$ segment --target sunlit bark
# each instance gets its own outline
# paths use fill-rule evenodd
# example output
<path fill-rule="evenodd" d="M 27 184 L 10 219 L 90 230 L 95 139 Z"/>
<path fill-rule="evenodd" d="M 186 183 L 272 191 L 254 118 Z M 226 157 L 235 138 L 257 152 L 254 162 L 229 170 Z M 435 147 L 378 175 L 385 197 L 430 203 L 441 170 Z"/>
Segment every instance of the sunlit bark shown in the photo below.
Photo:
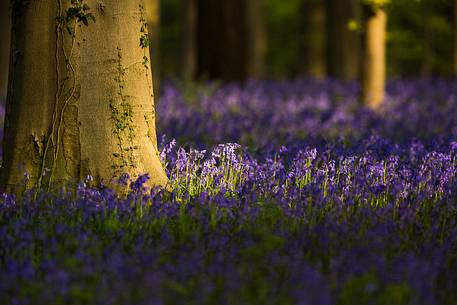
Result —
<path fill-rule="evenodd" d="M 385 82 L 385 66 L 386 62 L 385 57 L 385 50 L 386 40 L 385 42 L 387 17 L 385 10 L 382 7 L 378 8 L 372 8 L 369 4 L 365 8 L 365 12 L 363 28 L 364 32 L 363 59 L 363 67 L 361 85 L 361 97 L 363 104 L 373 109 L 378 109 L 383 101 L 384 100 Z"/>
<path fill-rule="evenodd" d="M 96 21 L 87 18 L 79 21 L 75 18 L 66 19 L 69 15 L 67 9 L 72 4 L 68 1 L 27 1 L 14 8 L 12 37 L 13 65 L 8 94 L 3 163 L 1 171 L 2 190 L 15 191 L 19 187 L 37 185 L 44 188 L 53 183 L 63 184 L 90 175 L 98 182 L 110 184 L 125 172 L 134 177 L 147 172 L 151 175 L 150 185 L 166 185 L 167 179 L 158 157 L 155 133 L 155 119 L 150 64 L 143 59 L 149 54 L 149 49 L 140 47 L 140 41 L 144 34 L 140 30 L 144 23 L 144 10 L 139 7 L 144 1 L 129 1 L 105 0 L 103 4 L 95 0 L 86 0 Z"/>
<path fill-rule="evenodd" d="M 160 52 L 160 0 L 146 0 L 146 8 L 147 16 L 148 32 L 150 43 L 149 47 L 152 72 L 154 86 L 154 90 L 155 96 L 159 97 L 160 85 L 160 64 L 159 60 Z"/>

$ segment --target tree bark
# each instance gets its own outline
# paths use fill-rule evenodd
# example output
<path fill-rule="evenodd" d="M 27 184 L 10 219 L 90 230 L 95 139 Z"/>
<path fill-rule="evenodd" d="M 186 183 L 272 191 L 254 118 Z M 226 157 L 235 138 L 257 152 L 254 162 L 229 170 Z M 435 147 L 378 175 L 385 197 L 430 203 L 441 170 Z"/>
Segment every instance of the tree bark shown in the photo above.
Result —
<path fill-rule="evenodd" d="M 153 81 L 154 87 L 154 93 L 156 97 L 159 97 L 160 87 L 160 47 L 160 0 L 146 0 L 146 8 L 147 16 L 148 32 L 150 43 L 149 47 Z"/>
<path fill-rule="evenodd" d="M 364 6 L 365 15 L 363 28 L 364 30 L 363 67 L 361 85 L 361 97 L 362 103 L 372 109 L 377 110 L 384 100 L 385 88 L 385 42 L 387 18 L 386 12 L 382 7 L 378 8 L 374 8 L 370 5 Z"/>
<path fill-rule="evenodd" d="M 360 74 L 360 51 L 361 45 L 358 31 L 349 29 L 349 21 L 360 22 L 360 4 L 359 0 L 326 0 L 327 16 L 327 75 L 346 81 L 350 81 L 358 79 Z"/>
<path fill-rule="evenodd" d="M 263 0 L 246 0 L 247 11 L 246 15 L 248 32 L 247 42 L 248 46 L 248 76 L 251 78 L 260 78 L 264 76 L 265 70 L 265 59 L 267 51 L 267 35 L 265 25 Z"/>
<path fill-rule="evenodd" d="M 454 0 L 454 55 L 454 75 L 457 76 L 457 0 Z"/>
<path fill-rule="evenodd" d="M 0 0 L 0 41 L 1 45 L 0 50 L 0 103 L 2 104 L 6 102 L 7 90 L 8 77 L 9 65 L 10 44 L 11 24 L 10 16 L 9 11 L 9 0 Z"/>
<path fill-rule="evenodd" d="M 325 78 L 326 74 L 326 15 L 324 1 L 322 0 L 303 0 L 303 27 L 304 33 L 303 38 L 303 74 L 309 76 L 319 79 Z"/>
<path fill-rule="evenodd" d="M 183 31 L 183 53 L 182 57 L 183 61 L 182 66 L 183 79 L 188 80 L 194 80 L 196 76 L 197 62 L 197 22 L 198 18 L 197 5 L 197 0 L 184 0 L 185 14 L 184 26 Z"/>
<path fill-rule="evenodd" d="M 434 37 L 433 33 L 430 28 L 430 4 L 422 2 L 420 4 L 421 8 L 423 32 L 423 37 L 422 41 L 423 47 L 423 58 L 420 69 L 420 73 L 422 77 L 429 77 L 432 75 L 434 67 L 434 52 L 433 48 L 434 44 Z"/>
<path fill-rule="evenodd" d="M 218 1 L 210 0 L 199 0 L 198 7 L 198 75 L 201 78 L 216 79 L 227 81 L 241 81 L 246 79 L 247 75 L 248 49 L 246 41 L 247 33 L 245 0 L 222 0 Z"/>
<path fill-rule="evenodd" d="M 20 2 L 13 8 L 12 65 L 6 112 L 5 136 L 3 145 L 4 156 L 0 179 L 2 191 L 16 191 L 23 187 L 48 187 L 55 182 L 60 185 L 92 175 L 95 181 L 110 185 L 123 173 L 128 173 L 132 178 L 147 172 L 152 176 L 148 185 L 166 185 L 167 179 L 159 160 L 155 131 L 155 119 L 150 64 L 143 59 L 149 54 L 149 49 L 140 47 L 141 38 L 146 34 L 139 31 L 145 20 L 144 11 L 137 6 L 144 1 L 105 0 L 103 4 L 95 0 L 87 0 L 90 10 L 96 20 L 69 18 L 68 6 L 76 6 L 68 1 L 34 1 Z"/>
<path fill-rule="evenodd" d="M 197 25 L 198 33 L 197 42 L 198 40 L 197 73 L 198 77 L 228 81 L 243 81 L 250 77 L 259 77 L 263 74 L 266 45 L 265 30 L 263 26 L 261 3 L 257 0 L 198 0 L 198 20 Z"/>

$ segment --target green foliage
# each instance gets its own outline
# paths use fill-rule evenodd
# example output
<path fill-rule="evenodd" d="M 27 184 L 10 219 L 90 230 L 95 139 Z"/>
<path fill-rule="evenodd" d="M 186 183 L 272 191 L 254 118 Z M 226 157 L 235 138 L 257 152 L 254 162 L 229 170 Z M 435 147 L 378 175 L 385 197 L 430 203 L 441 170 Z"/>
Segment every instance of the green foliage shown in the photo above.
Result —
<path fill-rule="evenodd" d="M 71 0 L 71 5 L 65 12 L 65 16 L 58 16 L 57 19 L 60 23 L 65 25 L 68 32 L 71 36 L 75 35 L 73 27 L 70 25 L 75 21 L 83 24 L 88 27 L 90 21 L 95 22 L 96 20 L 94 16 L 90 11 L 90 7 L 82 0 Z"/>
<path fill-rule="evenodd" d="M 267 62 L 270 63 L 267 67 L 267 73 L 275 77 L 280 77 L 286 75 L 295 74 L 300 72 L 301 55 L 303 32 L 303 23 L 300 19 L 302 15 L 302 0 L 296 0 L 282 1 L 272 0 L 265 0 L 266 18 L 266 23 L 268 34 L 268 43 Z"/>
<path fill-rule="evenodd" d="M 407 283 L 392 283 L 385 285 L 381 284 L 377 276 L 373 272 L 359 276 L 353 277 L 346 282 L 342 290 L 338 304 L 341 305 L 350 305 L 354 304 L 354 300 L 357 300 L 357 304 L 362 305 L 379 305 L 402 304 L 410 304 L 411 295 L 413 294 L 411 289 Z"/>
<path fill-rule="evenodd" d="M 160 7 L 160 57 L 161 55 L 160 62 L 161 72 L 165 74 L 168 77 L 175 77 L 181 74 L 181 63 L 180 59 L 182 55 L 181 50 L 184 22 L 184 10 L 183 5 L 184 1 L 180 0 L 161 0 Z"/>
<path fill-rule="evenodd" d="M 147 32 L 147 25 L 148 27 L 147 21 L 145 17 L 145 7 L 141 4 L 139 5 L 140 13 L 140 21 L 141 25 L 140 32 L 140 47 L 144 49 L 144 48 L 148 48 L 150 45 L 150 39 Z"/>
<path fill-rule="evenodd" d="M 416 75 L 452 75 L 453 72 L 452 67 L 449 63 L 452 58 L 453 47 L 452 45 L 453 37 L 452 26 L 453 22 L 451 1 L 445 0 L 423 0 L 419 1 L 403 0 L 396 0 L 391 2 L 387 8 L 388 14 L 387 55 L 387 67 L 389 75 L 405 75 L 409 76 Z"/>

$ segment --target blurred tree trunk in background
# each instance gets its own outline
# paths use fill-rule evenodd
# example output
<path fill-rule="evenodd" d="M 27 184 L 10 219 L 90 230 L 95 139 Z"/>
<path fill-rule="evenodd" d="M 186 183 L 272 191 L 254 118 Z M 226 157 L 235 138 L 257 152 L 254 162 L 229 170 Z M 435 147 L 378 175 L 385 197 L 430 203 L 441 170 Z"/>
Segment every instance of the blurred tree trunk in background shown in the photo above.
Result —
<path fill-rule="evenodd" d="M 243 8 L 245 4 L 245 0 L 199 0 L 198 7 L 198 68 L 197 73 L 200 78 L 219 79 L 226 81 L 244 80 L 247 76 L 247 45 L 246 40 L 248 31 L 246 21 L 246 10 Z"/>
<path fill-rule="evenodd" d="M 139 42 L 145 40 L 144 33 L 140 33 L 140 27 L 145 26 L 146 14 L 138 5 L 145 4 L 143 0 L 133 1 L 105 0 L 102 6 L 95 0 L 86 0 L 91 10 L 85 11 L 79 3 L 62 2 L 61 8 L 58 1 L 16 1 L 13 13 L 12 50 L 14 56 L 6 108 L 5 140 L 3 144 L 4 154 L 0 181 L 2 190 L 19 192 L 19 188 L 35 186 L 44 187 L 54 182 L 61 184 L 91 175 L 96 181 L 109 185 L 123 173 L 127 173 L 133 178 L 146 172 L 152 175 L 148 185 L 166 185 L 167 179 L 158 157 L 150 64 L 144 61 L 150 50 Z M 69 12 L 69 8 L 80 13 L 79 20 Z M 95 17 L 96 22 L 92 22 L 91 17 L 88 13 Z"/>
<path fill-rule="evenodd" d="M 304 75 L 311 76 L 320 79 L 324 78 L 326 75 L 326 13 L 324 0 L 304 0 L 302 6 L 303 29 L 304 33 L 302 38 L 303 44 L 303 71 Z"/>
<path fill-rule="evenodd" d="M 422 45 L 423 43 L 423 58 L 420 69 L 420 74 L 424 77 L 428 77 L 432 75 L 434 66 L 434 52 L 433 48 L 434 44 L 434 36 L 432 31 L 430 28 L 430 17 L 431 19 L 430 12 L 430 4 L 424 2 L 420 2 L 422 18 L 423 34 Z"/>
<path fill-rule="evenodd" d="M 197 0 L 184 0 L 184 5 L 185 13 L 183 32 L 183 42 L 182 51 L 183 49 L 182 59 L 183 61 L 182 66 L 183 80 L 191 80 L 195 79 L 196 75 L 197 63 L 197 22 L 198 18 L 197 5 Z"/>
<path fill-rule="evenodd" d="M 8 76 L 9 66 L 10 56 L 9 58 L 10 50 L 10 39 L 11 29 L 10 12 L 9 8 L 10 0 L 0 0 L 0 58 L 0 103 L 4 103 L 6 101 L 7 91 Z"/>
<path fill-rule="evenodd" d="M 384 99 L 385 92 L 385 60 L 386 32 L 387 16 L 385 10 L 382 6 L 378 6 L 367 4 L 363 6 L 364 17 L 363 15 L 363 59 L 361 85 L 361 99 L 363 104 L 375 110 L 379 108 Z"/>
<path fill-rule="evenodd" d="M 454 75 L 457 76 L 457 0 L 454 0 L 454 40 L 454 51 L 453 49 L 454 55 Z"/>
<path fill-rule="evenodd" d="M 265 36 L 262 18 L 261 5 L 260 0 L 198 0 L 198 24 L 197 71 L 197 76 L 201 78 L 218 79 L 226 81 L 243 81 L 252 76 L 260 76 L 263 72 L 265 49 Z"/>
<path fill-rule="evenodd" d="M 265 21 L 264 17 L 265 13 L 264 0 L 246 0 L 247 10 L 246 16 L 248 25 L 248 35 L 247 39 L 248 47 L 248 77 L 257 79 L 263 77 L 265 72 L 265 59 L 267 51 L 267 37 Z"/>
<path fill-rule="evenodd" d="M 351 29 L 351 25 L 355 25 L 360 22 L 361 9 L 360 8 L 360 0 L 326 0 L 327 18 L 327 69 L 328 75 L 342 80 L 349 81 L 358 79 L 360 74 L 360 50 L 361 46 L 359 33 L 355 27 Z"/>
<path fill-rule="evenodd" d="M 159 97 L 160 87 L 160 62 L 159 64 L 160 48 L 159 42 L 160 34 L 160 0 L 146 0 L 146 9 L 148 29 L 148 34 L 150 42 L 149 48 L 150 50 L 150 58 L 152 69 L 152 74 L 154 86 L 154 95 L 157 101 Z"/>

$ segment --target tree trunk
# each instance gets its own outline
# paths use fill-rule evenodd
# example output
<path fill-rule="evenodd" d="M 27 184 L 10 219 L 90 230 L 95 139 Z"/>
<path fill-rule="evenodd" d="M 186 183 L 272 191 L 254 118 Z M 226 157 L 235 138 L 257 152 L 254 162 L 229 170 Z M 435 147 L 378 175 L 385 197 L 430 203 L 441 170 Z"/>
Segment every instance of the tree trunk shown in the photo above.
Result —
<path fill-rule="evenodd" d="M 210 0 L 198 0 L 198 17 L 198 64 L 197 73 L 200 78 L 218 79 L 226 81 L 242 81 L 246 79 L 248 75 L 248 45 L 247 41 L 248 33 L 246 13 L 246 0 L 222 0 L 218 1 Z"/>
<path fill-rule="evenodd" d="M 454 0 L 454 75 L 457 76 L 457 0 Z"/>
<path fill-rule="evenodd" d="M 147 172 L 152 176 L 148 185 L 166 185 L 167 179 L 158 157 L 155 129 L 155 119 L 150 64 L 143 59 L 149 54 L 149 49 L 142 43 L 147 32 L 141 32 L 146 20 L 143 1 L 104 0 L 103 4 L 95 0 L 87 0 L 90 10 L 85 12 L 80 5 L 64 1 L 17 1 L 13 10 L 12 50 L 13 56 L 6 112 L 5 137 L 3 145 L 4 156 L 0 182 L 2 190 L 15 191 L 24 186 L 48 187 L 55 182 L 59 185 L 91 175 L 98 182 L 110 185 L 123 173 L 128 173 L 132 178 Z M 78 20 L 71 12 L 76 10 L 82 14 Z M 87 12 L 94 15 L 96 22 L 92 22 Z"/>
<path fill-rule="evenodd" d="M 349 23 L 355 23 L 360 21 L 360 4 L 359 0 L 326 0 L 327 14 L 327 74 L 332 77 L 347 81 L 357 80 L 360 74 L 360 39 L 358 31 L 349 29 Z"/>
<path fill-rule="evenodd" d="M 197 0 L 184 0 L 185 14 L 184 26 L 183 31 L 183 60 L 182 67 L 183 79 L 187 80 L 191 80 L 195 79 L 196 75 L 197 61 L 197 22 L 198 18 L 197 11 Z"/>
<path fill-rule="evenodd" d="M 434 52 L 433 48 L 434 44 L 434 37 L 433 33 L 430 28 L 430 4 L 420 2 L 421 8 L 423 32 L 423 37 L 422 41 L 423 47 L 423 58 L 420 69 L 420 73 L 422 77 L 429 77 L 432 75 L 434 66 Z"/>
<path fill-rule="evenodd" d="M 260 78 L 264 76 L 265 70 L 265 59 L 267 51 L 267 35 L 265 25 L 263 0 L 246 0 L 247 12 L 246 14 L 247 22 L 248 35 L 246 43 L 248 44 L 248 76 L 251 78 Z"/>
<path fill-rule="evenodd" d="M 159 98 L 160 86 L 160 62 L 159 58 L 160 54 L 160 0 L 146 0 L 146 8 L 147 16 L 148 32 L 150 44 L 149 45 L 151 65 L 152 69 L 152 73 L 154 88 L 154 95 Z"/>
<path fill-rule="evenodd" d="M 385 10 L 382 8 L 374 8 L 369 5 L 364 6 L 365 15 L 363 28 L 364 30 L 363 67 L 361 85 L 361 97 L 363 104 L 375 110 L 379 108 L 384 99 L 385 83 L 385 43 L 387 16 Z"/>
<path fill-rule="evenodd" d="M 0 45 L 1 43 L 0 52 L 0 102 L 1 104 L 5 103 L 7 94 L 8 73 L 9 67 L 10 42 L 11 26 L 9 10 L 9 0 L 0 0 Z"/>
<path fill-rule="evenodd" d="M 326 52 L 326 15 L 324 1 L 322 0 L 304 0 L 303 5 L 303 28 L 304 32 L 303 39 L 303 74 L 309 76 L 319 79 L 326 77 L 326 60 L 325 56 Z"/>

